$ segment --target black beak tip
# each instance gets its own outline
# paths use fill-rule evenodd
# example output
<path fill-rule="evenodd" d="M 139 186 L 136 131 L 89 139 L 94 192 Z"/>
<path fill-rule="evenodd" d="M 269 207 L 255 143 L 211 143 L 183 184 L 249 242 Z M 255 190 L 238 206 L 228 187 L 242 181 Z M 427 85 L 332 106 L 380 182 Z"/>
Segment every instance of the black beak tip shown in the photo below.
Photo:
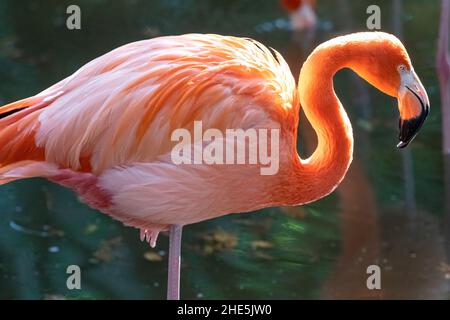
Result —
<path fill-rule="evenodd" d="M 419 100 L 421 107 L 421 113 L 419 116 L 409 119 L 405 120 L 399 119 L 399 127 L 400 131 L 399 138 L 400 142 L 396 145 L 398 149 L 402 149 L 408 146 L 410 142 L 414 139 L 417 134 L 422 126 L 429 113 L 429 105 L 424 103 L 423 99 L 420 98 L 417 93 L 416 93 L 408 87 L 405 87 Z"/>
<path fill-rule="evenodd" d="M 413 139 L 415 138 L 423 124 L 429 112 L 425 111 L 418 117 L 407 120 L 401 120 L 399 124 L 400 129 L 399 140 L 400 140 L 397 146 L 398 149 L 402 149 L 408 146 Z"/>
<path fill-rule="evenodd" d="M 409 142 L 400 141 L 397 145 L 398 150 L 399 149 L 402 149 L 408 146 L 409 144 Z"/>

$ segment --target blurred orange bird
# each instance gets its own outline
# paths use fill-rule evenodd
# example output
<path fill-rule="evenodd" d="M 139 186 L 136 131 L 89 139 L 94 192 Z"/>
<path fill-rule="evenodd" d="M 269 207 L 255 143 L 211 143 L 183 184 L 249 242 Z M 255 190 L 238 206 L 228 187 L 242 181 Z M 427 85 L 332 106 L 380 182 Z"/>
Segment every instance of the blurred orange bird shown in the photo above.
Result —
<path fill-rule="evenodd" d="M 341 68 L 350 68 L 381 91 L 398 99 L 400 115 L 400 147 L 404 147 L 414 138 L 429 112 L 429 102 L 426 91 L 415 73 L 405 48 L 395 36 L 380 32 L 365 32 L 338 37 L 323 43 L 315 49 L 303 65 L 297 87 L 287 64 L 279 53 L 252 39 L 208 34 L 191 34 L 163 37 L 131 43 L 116 49 L 88 63 L 72 75 L 37 95 L 0 107 L 0 184 L 31 177 L 43 177 L 73 190 L 89 205 L 128 225 L 141 230 L 141 240 L 145 238 L 153 246 L 160 231 L 170 229 L 168 299 L 179 298 L 179 284 L 181 233 L 182 226 L 231 213 L 253 211 L 264 207 L 306 204 L 321 198 L 333 191 L 343 178 L 352 160 L 353 141 L 351 124 L 333 89 L 333 76 Z M 170 134 L 179 127 L 194 132 L 193 121 L 201 121 L 204 128 L 279 129 L 279 171 L 272 175 L 260 175 L 260 165 L 174 164 L 169 155 L 175 143 Z M 296 149 L 300 105 L 319 137 L 317 148 L 308 159 L 300 159 Z"/>
<path fill-rule="evenodd" d="M 316 4 L 316 0 L 280 0 L 280 4 L 289 12 L 291 28 L 295 31 L 299 31 L 310 28 L 314 28 L 317 22 L 317 18 L 314 9 Z"/>

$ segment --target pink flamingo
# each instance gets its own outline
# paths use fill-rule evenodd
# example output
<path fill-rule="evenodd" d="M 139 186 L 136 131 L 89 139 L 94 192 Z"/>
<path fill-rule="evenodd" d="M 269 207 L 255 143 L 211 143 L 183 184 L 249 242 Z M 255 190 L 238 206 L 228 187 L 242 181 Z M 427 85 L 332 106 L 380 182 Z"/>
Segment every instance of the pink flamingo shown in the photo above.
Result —
<path fill-rule="evenodd" d="M 127 44 L 88 63 L 74 74 L 36 95 L 0 108 L 0 183 L 40 176 L 72 189 L 89 205 L 128 225 L 141 229 L 141 237 L 154 246 L 159 232 L 170 229 L 168 299 L 179 299 L 180 250 L 182 226 L 235 212 L 247 212 L 270 206 L 297 205 L 311 202 L 330 194 L 342 180 L 352 160 L 353 141 L 351 124 L 333 89 L 332 77 L 341 68 L 350 68 L 383 92 L 398 99 L 400 115 L 399 148 L 405 147 L 414 138 L 429 112 L 429 101 L 425 90 L 415 72 L 405 48 L 395 36 L 379 32 L 366 32 L 337 37 L 318 46 L 307 59 L 301 69 L 298 88 L 286 63 L 279 53 L 251 39 L 217 35 L 195 34 L 163 37 Z M 195 120 L 201 120 L 204 128 L 279 129 L 279 171 L 272 175 L 260 175 L 262 165 L 174 164 L 170 156 L 175 143 L 170 137 L 175 129 L 183 128 L 193 133 Z M 308 159 L 301 159 L 296 151 L 298 121 L 300 104 L 316 133 L 318 141 L 317 148 Z"/>
<path fill-rule="evenodd" d="M 314 10 L 316 2 L 315 0 L 280 0 L 281 5 L 289 12 L 291 28 L 295 31 L 300 31 L 305 29 L 314 28 L 317 22 L 317 18 Z"/>

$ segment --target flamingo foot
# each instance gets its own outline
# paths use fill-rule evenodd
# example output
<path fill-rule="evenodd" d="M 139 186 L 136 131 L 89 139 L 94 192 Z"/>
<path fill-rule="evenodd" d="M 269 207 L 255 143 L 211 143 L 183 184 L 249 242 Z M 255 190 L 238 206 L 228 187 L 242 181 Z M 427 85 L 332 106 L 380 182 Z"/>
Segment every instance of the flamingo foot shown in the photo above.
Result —
<path fill-rule="evenodd" d="M 169 233 L 169 249 L 168 272 L 168 281 L 167 300 L 180 300 L 180 278 L 181 256 L 181 247 L 182 225 L 171 225 Z"/>
<path fill-rule="evenodd" d="M 149 229 L 140 229 L 140 240 L 148 242 L 153 249 L 156 245 L 156 243 L 159 233 L 159 231 L 157 231 Z"/>

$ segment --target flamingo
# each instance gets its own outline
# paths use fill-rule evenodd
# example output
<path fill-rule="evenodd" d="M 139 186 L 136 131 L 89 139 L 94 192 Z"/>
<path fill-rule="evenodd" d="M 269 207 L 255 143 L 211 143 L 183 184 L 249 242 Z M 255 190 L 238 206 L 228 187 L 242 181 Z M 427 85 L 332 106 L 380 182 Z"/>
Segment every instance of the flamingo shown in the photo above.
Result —
<path fill-rule="evenodd" d="M 305 29 L 314 28 L 317 22 L 317 18 L 314 9 L 316 0 L 280 0 L 281 5 L 289 12 L 291 28 L 295 31 L 300 31 Z"/>
<path fill-rule="evenodd" d="M 141 238 L 154 246 L 159 232 L 169 230 L 168 299 L 179 299 L 179 292 L 182 226 L 231 213 L 248 212 L 271 206 L 302 205 L 319 199 L 331 193 L 343 179 L 352 160 L 353 146 L 352 127 L 345 111 L 334 91 L 332 80 L 335 72 L 348 67 L 388 96 L 397 97 L 400 116 L 398 148 L 406 147 L 418 132 L 429 112 L 428 96 L 413 68 L 406 49 L 395 36 L 381 32 L 363 32 L 336 37 L 318 46 L 303 64 L 297 86 L 286 62 L 278 52 L 252 39 L 210 34 L 191 34 L 162 37 L 126 44 L 86 64 L 72 75 L 34 96 L 0 107 L 0 184 L 31 177 L 42 177 L 75 191 L 86 204 L 140 231 Z M 201 121 L 204 128 L 274 129 L 279 130 L 279 169 L 276 174 L 264 175 L 260 173 L 261 164 L 175 164 L 169 155 L 176 144 L 170 134 L 181 127 L 192 133 L 195 121 Z M 300 106 L 314 129 L 318 140 L 317 147 L 309 158 L 301 160 L 296 149 Z"/>

